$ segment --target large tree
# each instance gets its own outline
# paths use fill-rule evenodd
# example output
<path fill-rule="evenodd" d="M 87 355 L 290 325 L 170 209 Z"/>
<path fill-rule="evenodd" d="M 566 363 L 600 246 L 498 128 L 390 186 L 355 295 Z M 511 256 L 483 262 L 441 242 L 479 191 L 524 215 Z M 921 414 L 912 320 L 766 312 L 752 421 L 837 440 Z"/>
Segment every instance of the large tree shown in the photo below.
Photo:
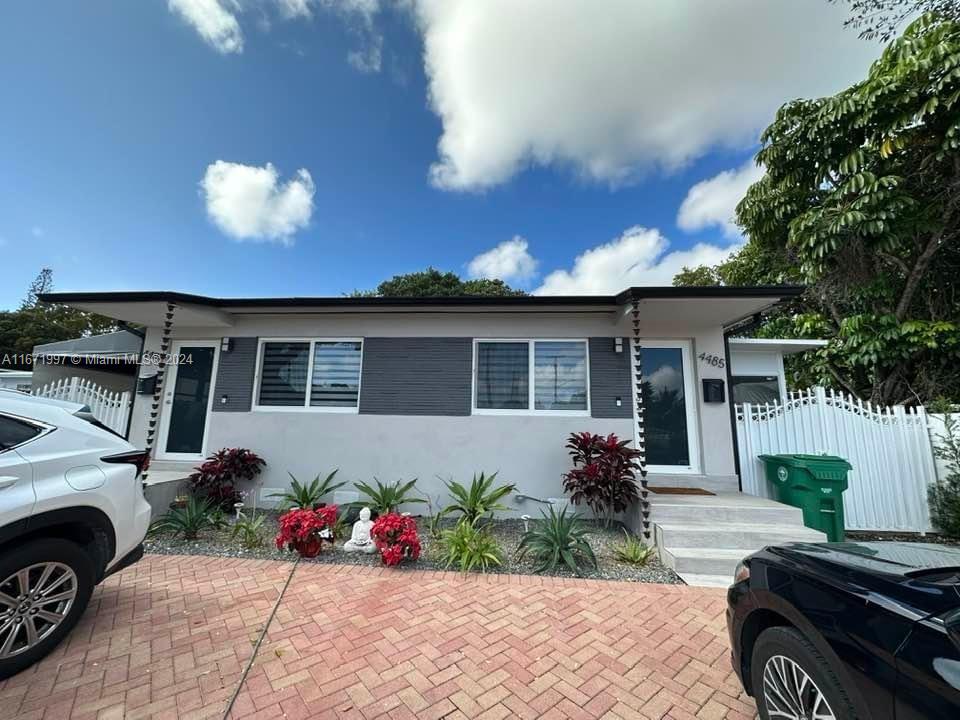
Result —
<path fill-rule="evenodd" d="M 937 13 L 941 18 L 955 21 L 960 20 L 960 0 L 840 0 L 850 6 L 850 16 L 844 25 L 860 30 L 860 37 L 866 39 L 879 39 L 886 43 L 898 33 L 903 23 L 910 18 L 927 13 Z"/>
<path fill-rule="evenodd" d="M 0 367 L 30 368 L 28 357 L 35 345 L 87 336 L 117 330 L 117 325 L 114 320 L 60 305 L 47 305 L 39 301 L 39 295 L 53 290 L 52 271 L 45 267 L 30 285 L 20 307 L 13 311 L 0 311 Z"/>
<path fill-rule="evenodd" d="M 927 14 L 909 25 L 901 37 L 887 47 L 864 81 L 831 97 L 793 101 L 783 106 L 763 135 L 757 159 L 767 174 L 749 190 L 737 209 L 737 218 L 750 240 L 739 255 L 709 271 L 685 269 L 676 282 L 749 280 L 806 282 L 810 286 L 799 305 L 774 317 L 762 331 L 767 335 L 829 337 L 832 343 L 805 362 L 804 380 L 832 384 L 879 403 L 924 402 L 942 394 L 960 401 L 960 299 L 957 288 L 960 261 L 960 23 Z"/>
<path fill-rule="evenodd" d="M 527 293 L 511 288 L 500 279 L 481 279 L 463 280 L 454 272 L 442 272 L 429 266 L 426 270 L 394 276 L 390 280 L 382 281 L 374 291 L 355 291 L 352 296 L 363 297 L 443 297 L 466 296 L 521 296 Z"/>

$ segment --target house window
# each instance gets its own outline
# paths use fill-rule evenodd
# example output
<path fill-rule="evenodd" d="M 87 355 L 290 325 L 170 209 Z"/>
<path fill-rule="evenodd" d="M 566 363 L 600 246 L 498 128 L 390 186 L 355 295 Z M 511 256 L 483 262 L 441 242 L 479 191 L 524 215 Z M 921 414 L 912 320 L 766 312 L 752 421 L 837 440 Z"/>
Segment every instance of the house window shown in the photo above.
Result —
<path fill-rule="evenodd" d="M 732 376 L 731 381 L 731 389 L 732 401 L 737 404 L 744 403 L 777 403 L 781 401 L 779 378 L 775 376 Z"/>
<path fill-rule="evenodd" d="M 474 409 L 479 413 L 508 413 L 515 412 L 588 414 L 588 395 L 587 342 L 582 340 L 476 340 L 475 345 L 475 393 Z"/>
<path fill-rule="evenodd" d="M 256 398 L 257 407 L 263 409 L 306 409 L 354 412 L 358 407 L 362 353 L 362 341 L 358 339 L 318 339 L 314 340 L 270 340 L 261 342 L 259 381 Z"/>

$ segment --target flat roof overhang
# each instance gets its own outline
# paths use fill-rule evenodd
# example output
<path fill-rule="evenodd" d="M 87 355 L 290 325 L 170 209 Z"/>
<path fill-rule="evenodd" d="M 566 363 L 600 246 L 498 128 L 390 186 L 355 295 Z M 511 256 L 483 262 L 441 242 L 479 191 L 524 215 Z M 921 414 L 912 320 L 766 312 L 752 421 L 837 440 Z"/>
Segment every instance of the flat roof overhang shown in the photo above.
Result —
<path fill-rule="evenodd" d="M 122 321 L 147 326 L 162 325 L 169 302 L 177 305 L 173 325 L 181 327 L 231 327 L 235 315 L 268 314 L 381 313 L 571 312 L 582 313 L 608 313 L 613 317 L 619 316 L 637 300 L 649 312 L 671 312 L 697 319 L 701 325 L 707 322 L 726 326 L 803 293 L 803 288 L 796 286 L 755 286 L 745 287 L 712 286 L 708 287 L 636 287 L 611 296 L 407 297 L 289 297 L 265 298 L 218 298 L 177 292 L 159 291 L 47 293 L 40 296 L 41 302 L 62 304 Z"/>

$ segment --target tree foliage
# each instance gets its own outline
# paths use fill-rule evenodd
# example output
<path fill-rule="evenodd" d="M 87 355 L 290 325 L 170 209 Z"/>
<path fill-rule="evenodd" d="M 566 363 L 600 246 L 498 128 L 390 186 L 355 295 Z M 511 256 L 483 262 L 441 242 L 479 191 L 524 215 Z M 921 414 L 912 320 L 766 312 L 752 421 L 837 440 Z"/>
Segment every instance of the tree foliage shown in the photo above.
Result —
<path fill-rule="evenodd" d="M 426 270 L 398 275 L 382 282 L 372 291 L 355 291 L 351 296 L 358 297 L 444 297 L 467 296 L 521 296 L 527 294 L 521 290 L 514 289 L 499 279 L 477 279 L 463 280 L 453 272 L 442 272 L 429 266 Z"/>
<path fill-rule="evenodd" d="M 956 0 L 842 0 L 850 6 L 850 16 L 844 26 L 859 30 L 861 38 L 870 40 L 877 39 L 887 43 L 895 36 L 904 22 L 909 18 L 928 13 L 934 13 L 945 19 L 960 20 L 960 1 Z"/>
<path fill-rule="evenodd" d="M 62 305 L 50 305 L 39 302 L 39 295 L 53 291 L 52 270 L 44 267 L 35 280 L 31 283 L 19 308 L 13 311 L 0 311 L 0 367 L 26 367 L 23 357 L 30 355 L 35 345 L 71 339 L 113 331 L 118 328 L 116 321 L 102 316 L 84 312 Z"/>
<path fill-rule="evenodd" d="M 738 255 L 708 271 L 686 269 L 676 280 L 681 283 L 712 279 L 719 283 L 762 282 L 802 282 L 810 285 L 801 302 L 789 312 L 781 312 L 763 327 L 762 335 L 832 338 L 830 345 L 804 360 L 803 380 L 833 385 L 880 403 L 925 401 L 942 394 L 960 398 L 960 308 L 956 282 L 960 267 L 960 24 L 927 14 L 909 25 L 872 66 L 866 80 L 831 97 L 786 103 L 762 135 L 757 161 L 766 168 L 766 175 L 749 189 L 737 209 L 737 218 L 750 240 Z"/>

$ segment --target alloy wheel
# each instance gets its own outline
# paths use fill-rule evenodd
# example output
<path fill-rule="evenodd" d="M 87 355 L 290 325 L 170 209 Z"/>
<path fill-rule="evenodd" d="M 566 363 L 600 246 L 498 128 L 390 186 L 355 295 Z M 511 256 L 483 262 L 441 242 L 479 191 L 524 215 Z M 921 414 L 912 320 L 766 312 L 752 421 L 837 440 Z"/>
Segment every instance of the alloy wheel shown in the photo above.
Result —
<path fill-rule="evenodd" d="M 0 660 L 18 655 L 36 646 L 56 630 L 69 613 L 77 594 L 78 582 L 75 572 L 67 565 L 57 562 L 43 562 L 24 567 L 0 582 Z"/>
<path fill-rule="evenodd" d="M 787 720 L 837 720 L 824 694 L 803 668 L 790 658 L 782 655 L 776 655 L 767 660 L 763 675 L 763 690 L 765 703 L 769 717 Z"/>

